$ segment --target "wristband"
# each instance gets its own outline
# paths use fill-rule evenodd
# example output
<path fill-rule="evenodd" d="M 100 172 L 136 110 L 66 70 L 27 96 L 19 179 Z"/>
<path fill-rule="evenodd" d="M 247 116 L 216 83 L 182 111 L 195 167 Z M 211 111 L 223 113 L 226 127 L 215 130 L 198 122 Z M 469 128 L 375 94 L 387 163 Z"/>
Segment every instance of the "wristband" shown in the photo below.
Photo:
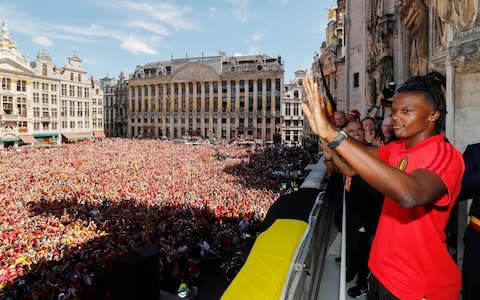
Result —
<path fill-rule="evenodd" d="M 348 136 L 347 135 L 344 131 L 340 131 L 339 133 L 333 141 L 328 144 L 328 149 L 329 147 L 332 151 L 333 150 L 338 147 L 343 140 L 347 139 Z"/>

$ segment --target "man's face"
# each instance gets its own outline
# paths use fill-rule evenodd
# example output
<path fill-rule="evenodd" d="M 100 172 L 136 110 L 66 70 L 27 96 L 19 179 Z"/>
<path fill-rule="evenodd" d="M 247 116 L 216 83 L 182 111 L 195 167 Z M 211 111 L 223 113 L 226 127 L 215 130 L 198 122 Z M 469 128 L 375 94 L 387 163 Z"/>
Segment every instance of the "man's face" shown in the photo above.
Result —
<path fill-rule="evenodd" d="M 376 125 L 374 120 L 370 119 L 366 119 L 362 121 L 363 126 L 366 132 L 373 133 Z"/>
<path fill-rule="evenodd" d="M 383 120 L 382 125 L 382 132 L 384 136 L 384 137 L 388 139 L 392 137 L 393 133 L 393 130 L 391 122 L 391 118 L 387 118 Z"/>
<path fill-rule="evenodd" d="M 334 115 L 335 120 L 337 129 L 338 128 L 342 128 L 345 127 L 347 121 L 344 113 L 342 112 L 336 112 Z"/>
<path fill-rule="evenodd" d="M 346 128 L 346 133 L 351 137 L 362 143 L 365 143 L 365 132 L 362 123 L 357 121 L 353 121 L 349 123 Z"/>

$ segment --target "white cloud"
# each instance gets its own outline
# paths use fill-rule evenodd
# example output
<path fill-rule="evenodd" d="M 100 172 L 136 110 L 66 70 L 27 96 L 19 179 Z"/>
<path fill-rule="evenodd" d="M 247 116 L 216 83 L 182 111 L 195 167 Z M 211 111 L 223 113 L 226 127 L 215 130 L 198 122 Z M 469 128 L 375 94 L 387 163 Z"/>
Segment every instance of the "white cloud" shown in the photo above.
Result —
<path fill-rule="evenodd" d="M 214 17 L 216 12 L 216 8 L 214 7 L 210 7 L 209 10 L 209 15 L 210 17 Z"/>
<path fill-rule="evenodd" d="M 251 39 L 251 40 L 255 42 L 259 42 L 261 39 L 262 41 L 262 39 L 264 35 L 261 33 L 253 33 Z"/>
<path fill-rule="evenodd" d="M 227 0 L 225 1 L 231 4 L 235 7 L 233 11 L 235 17 L 242 23 L 247 23 L 250 15 L 250 13 L 248 10 L 248 0 Z"/>
<path fill-rule="evenodd" d="M 112 37 L 118 37 L 118 35 L 115 31 L 109 30 L 97 25 L 93 24 L 89 25 L 91 26 L 77 26 L 61 25 L 57 26 L 62 32 L 73 34 L 87 36 Z"/>
<path fill-rule="evenodd" d="M 130 12 L 138 12 L 142 13 L 142 17 L 148 16 L 167 25 L 172 27 L 176 30 L 198 31 L 199 27 L 198 25 L 190 21 L 190 17 L 188 15 L 192 9 L 189 6 L 179 7 L 175 5 L 167 3 L 152 4 L 144 2 L 138 3 L 131 1 L 121 1 L 115 3 L 115 7 L 120 7 L 126 9 Z"/>
<path fill-rule="evenodd" d="M 169 31 L 163 26 L 160 24 L 156 24 L 154 23 L 137 20 L 131 20 L 126 23 L 130 27 L 140 28 L 145 30 L 156 34 L 166 36 L 164 35 L 169 35 Z"/>
<path fill-rule="evenodd" d="M 49 39 L 47 37 L 41 36 L 36 36 L 38 37 L 33 37 L 33 42 L 41 46 L 49 47 L 53 45 L 53 42 Z"/>
<path fill-rule="evenodd" d="M 130 36 L 121 43 L 121 48 L 122 48 L 134 54 L 138 54 L 142 53 L 149 54 L 153 55 L 158 53 L 153 49 L 154 48 L 149 47 L 146 43 L 135 38 Z"/>

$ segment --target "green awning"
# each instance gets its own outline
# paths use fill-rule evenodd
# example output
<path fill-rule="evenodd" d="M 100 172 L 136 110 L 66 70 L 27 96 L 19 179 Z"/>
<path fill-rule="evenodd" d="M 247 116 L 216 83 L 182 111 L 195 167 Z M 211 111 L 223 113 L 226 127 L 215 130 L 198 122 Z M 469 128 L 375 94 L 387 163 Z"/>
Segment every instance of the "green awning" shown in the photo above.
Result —
<path fill-rule="evenodd" d="M 50 137 L 54 137 L 53 136 L 55 137 L 59 135 L 58 133 L 37 133 L 32 135 L 36 138 Z"/>
<path fill-rule="evenodd" d="M 0 138 L 0 142 L 18 142 L 19 140 L 19 138 L 17 137 L 6 137 L 4 138 Z"/>

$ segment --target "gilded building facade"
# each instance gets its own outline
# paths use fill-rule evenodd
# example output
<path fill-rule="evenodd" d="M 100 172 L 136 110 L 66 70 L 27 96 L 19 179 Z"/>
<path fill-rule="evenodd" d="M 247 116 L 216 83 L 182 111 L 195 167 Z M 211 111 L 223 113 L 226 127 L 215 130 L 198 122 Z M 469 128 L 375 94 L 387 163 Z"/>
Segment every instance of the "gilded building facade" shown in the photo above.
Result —
<path fill-rule="evenodd" d="M 200 136 L 204 138 L 228 139 L 239 137 L 248 137 L 265 141 L 273 141 L 273 135 L 281 131 L 281 94 L 283 87 L 284 68 L 280 57 L 275 58 L 265 55 L 227 56 L 222 52 L 217 56 L 204 56 L 195 58 L 173 59 L 166 61 L 153 62 L 136 68 L 128 83 L 129 91 L 128 111 L 129 115 L 128 137 L 159 138 L 180 138 L 186 136 Z"/>
<path fill-rule="evenodd" d="M 2 83 L 0 91 L 0 147 L 9 146 L 17 146 L 23 144 L 52 144 L 83 139 L 99 137 L 103 137 L 103 94 L 99 82 L 87 78 L 86 72 L 81 66 L 81 59 L 75 55 L 68 58 L 68 63 L 60 68 L 55 66 L 47 53 L 40 51 L 35 61 L 30 63 L 27 58 L 18 51 L 15 42 L 10 39 L 7 25 L 3 22 L 0 43 L 0 76 Z"/>

